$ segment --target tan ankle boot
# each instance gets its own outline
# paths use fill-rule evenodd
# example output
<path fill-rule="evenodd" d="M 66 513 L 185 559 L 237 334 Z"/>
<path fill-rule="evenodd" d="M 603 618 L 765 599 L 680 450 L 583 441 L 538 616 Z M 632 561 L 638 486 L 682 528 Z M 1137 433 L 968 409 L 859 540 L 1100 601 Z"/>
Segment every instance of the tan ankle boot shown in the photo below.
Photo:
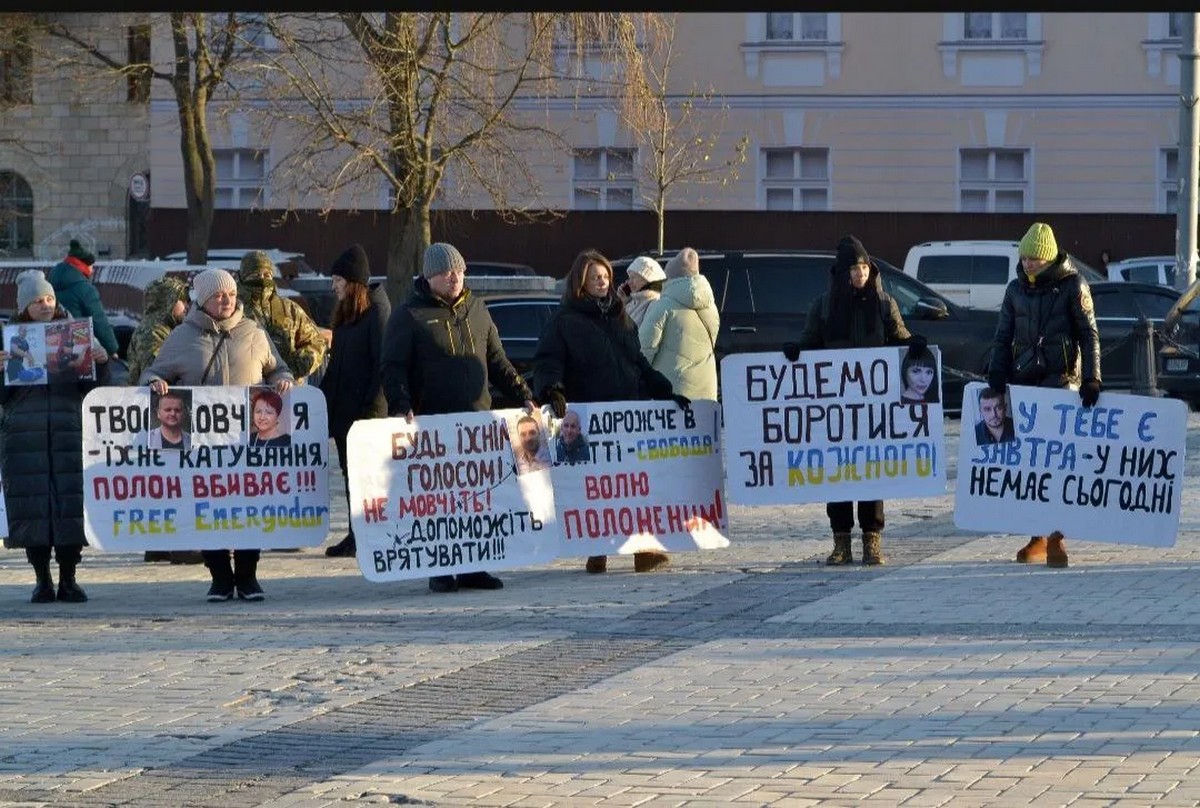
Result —
<path fill-rule="evenodd" d="M 886 559 L 882 553 L 882 533 L 874 531 L 863 532 L 862 538 L 863 548 L 863 554 L 862 563 L 865 565 L 882 565 L 886 563 Z"/>
<path fill-rule="evenodd" d="M 836 532 L 833 534 L 834 542 L 834 549 L 824 562 L 828 565 L 845 565 L 853 562 L 852 553 L 852 544 L 851 533 L 847 532 Z"/>
<path fill-rule="evenodd" d="M 1068 567 L 1068 556 L 1065 547 L 1064 537 L 1062 533 L 1058 531 L 1054 531 L 1047 539 L 1046 554 L 1046 565 L 1049 567 Z"/>
<path fill-rule="evenodd" d="M 665 566 L 669 564 L 669 556 L 665 553 L 656 551 L 634 552 L 634 566 L 635 572 L 648 572 Z"/>
<path fill-rule="evenodd" d="M 1045 537 L 1041 536 L 1033 536 L 1028 543 L 1017 552 L 1016 557 L 1016 561 L 1020 563 L 1041 563 L 1045 561 L 1047 557 L 1047 541 Z"/>

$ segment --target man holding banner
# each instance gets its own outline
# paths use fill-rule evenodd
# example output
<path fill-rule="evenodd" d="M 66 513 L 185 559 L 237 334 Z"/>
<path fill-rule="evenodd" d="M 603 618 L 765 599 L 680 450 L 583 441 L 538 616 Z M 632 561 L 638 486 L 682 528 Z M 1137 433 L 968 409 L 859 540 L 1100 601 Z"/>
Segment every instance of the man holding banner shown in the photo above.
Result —
<path fill-rule="evenodd" d="M 1002 303 L 989 366 L 989 386 L 1000 394 L 1011 384 L 1078 390 L 1083 408 L 1090 408 L 1097 403 L 1101 389 L 1100 343 L 1089 286 L 1065 253 L 1059 250 L 1053 231 L 1047 223 L 1035 222 L 1020 241 L 1019 255 L 1022 271 L 1009 283 Z M 1035 536 L 1017 553 L 1016 560 L 1021 563 L 1045 562 L 1050 567 L 1068 567 L 1068 558 L 1061 532 L 1055 532 L 1048 542 L 1045 536 Z"/>
<path fill-rule="evenodd" d="M 924 354 L 928 348 L 924 336 L 911 334 L 904 323 L 896 303 L 883 289 L 878 267 L 855 236 L 847 235 L 838 242 L 836 260 L 832 267 L 828 291 L 815 300 L 808 314 L 803 334 L 799 341 L 786 343 L 782 351 L 790 362 L 797 362 L 801 350 L 876 347 L 908 344 L 911 353 Z M 882 553 L 882 533 L 884 526 L 884 507 L 882 499 L 857 502 L 857 512 L 863 547 L 862 563 L 869 565 L 882 565 L 886 560 Z M 855 504 L 850 501 L 827 502 L 827 512 L 833 534 L 834 548 L 826 560 L 827 565 L 852 564 L 851 532 L 854 526 Z"/>
<path fill-rule="evenodd" d="M 411 418 L 416 415 L 487 411 L 491 409 L 490 380 L 532 412 L 536 405 L 527 384 L 505 355 L 496 326 L 481 298 L 474 297 L 465 284 L 465 260 L 455 247 L 447 243 L 431 243 L 423 255 L 422 276 L 416 279 L 408 301 L 394 309 L 388 321 L 382 353 L 381 377 L 390 415 Z M 464 574 L 432 576 L 428 585 L 433 592 L 453 592 L 459 588 L 502 589 L 502 581 L 483 570 Z"/>

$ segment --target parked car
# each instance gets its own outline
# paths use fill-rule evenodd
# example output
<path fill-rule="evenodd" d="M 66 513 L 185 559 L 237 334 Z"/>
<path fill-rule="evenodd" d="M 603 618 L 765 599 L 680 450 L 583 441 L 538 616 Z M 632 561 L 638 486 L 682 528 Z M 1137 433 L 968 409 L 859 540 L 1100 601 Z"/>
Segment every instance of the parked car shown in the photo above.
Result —
<path fill-rule="evenodd" d="M 534 276 L 538 275 L 537 271 L 531 266 L 524 264 L 493 261 L 467 260 L 465 273 L 467 277 L 482 276 L 488 276 L 492 277 L 501 276 Z"/>
<path fill-rule="evenodd" d="M 955 303 L 973 308 L 999 310 L 1007 283 L 1015 278 L 1019 262 L 1019 242 L 994 240 L 958 240 L 954 241 L 926 242 L 912 246 L 906 256 L 903 269 L 904 273 L 920 281 Z M 1105 282 L 1108 278 L 1074 255 L 1068 253 L 1073 263 L 1089 283 Z"/>
<path fill-rule="evenodd" d="M 280 250 L 276 248 L 263 249 L 276 268 L 275 278 L 290 277 L 314 271 L 305 261 L 303 253 Z M 206 254 L 206 266 L 236 271 L 240 266 L 241 259 L 246 253 L 259 248 L 250 247 L 246 248 L 228 248 L 210 249 Z M 179 251 L 164 256 L 163 260 L 187 262 L 187 251 Z"/>
<path fill-rule="evenodd" d="M 1116 282 L 1134 282 L 1156 284 L 1173 287 L 1175 283 L 1176 271 L 1176 260 L 1174 255 L 1156 255 L 1135 257 L 1109 263 L 1107 268 L 1108 280 Z"/>
<path fill-rule="evenodd" d="M 713 288 L 722 317 L 716 345 L 717 361 L 731 353 L 781 351 L 783 343 L 799 336 L 813 300 L 827 289 L 830 269 L 836 256 L 833 251 L 805 250 L 758 250 L 750 251 L 699 251 L 700 269 Z M 946 412 L 956 412 L 961 408 L 962 390 L 966 382 L 985 378 L 998 316 L 997 311 L 975 310 L 959 306 L 882 259 L 875 259 L 880 266 L 884 288 L 895 300 L 909 328 L 924 335 L 941 350 L 943 369 L 943 401 Z M 613 262 L 615 284 L 625 281 L 627 267 L 635 256 L 627 256 Z M 665 264 L 675 251 L 647 254 Z"/>
<path fill-rule="evenodd" d="M 502 294 L 484 297 L 484 301 L 500 335 L 506 355 L 532 388 L 533 382 L 533 360 L 542 331 L 558 308 L 561 300 L 560 296 L 545 294 Z M 523 402 L 513 400 L 492 386 L 493 407 L 501 408 L 522 406 Z"/>

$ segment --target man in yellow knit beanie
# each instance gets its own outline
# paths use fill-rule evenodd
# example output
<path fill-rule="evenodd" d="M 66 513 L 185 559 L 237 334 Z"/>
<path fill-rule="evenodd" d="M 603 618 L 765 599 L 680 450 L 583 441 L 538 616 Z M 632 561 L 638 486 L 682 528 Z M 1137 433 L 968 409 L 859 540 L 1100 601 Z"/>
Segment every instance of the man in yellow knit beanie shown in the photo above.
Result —
<path fill-rule="evenodd" d="M 1078 390 L 1083 407 L 1095 406 L 1101 391 L 1100 345 L 1089 286 L 1065 252 L 1060 250 L 1050 225 L 1035 221 L 1018 244 L 1021 273 L 1007 285 L 994 338 L 989 369 L 989 386 L 1002 396 L 1007 383 Z M 1047 536 L 1035 536 L 1017 553 L 1016 560 L 1022 563 L 1044 562 L 1051 567 L 1067 567 L 1068 559 L 1062 533 L 1056 529 Z"/>

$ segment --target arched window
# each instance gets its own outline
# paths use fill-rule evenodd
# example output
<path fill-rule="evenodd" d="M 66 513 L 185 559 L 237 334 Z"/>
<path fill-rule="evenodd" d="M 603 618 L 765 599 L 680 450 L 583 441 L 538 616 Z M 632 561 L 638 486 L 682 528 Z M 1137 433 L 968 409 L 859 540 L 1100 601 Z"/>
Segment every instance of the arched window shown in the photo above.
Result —
<path fill-rule="evenodd" d="M 20 175 L 11 171 L 0 171 L 0 255 L 17 256 L 32 256 L 33 238 L 33 194 L 29 183 Z"/>

